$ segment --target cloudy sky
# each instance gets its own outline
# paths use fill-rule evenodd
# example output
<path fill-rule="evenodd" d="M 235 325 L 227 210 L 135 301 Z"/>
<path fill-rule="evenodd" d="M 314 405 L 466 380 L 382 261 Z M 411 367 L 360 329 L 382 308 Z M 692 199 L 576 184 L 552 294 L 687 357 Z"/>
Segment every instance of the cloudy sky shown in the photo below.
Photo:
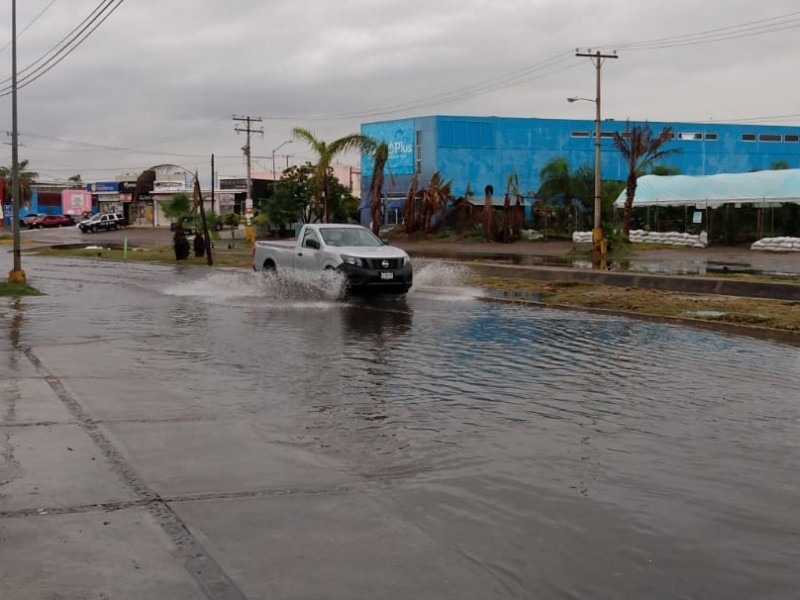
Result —
<path fill-rule="evenodd" d="M 261 116 L 264 135 L 253 137 L 254 170 L 270 170 L 272 150 L 291 138 L 292 127 L 307 127 L 326 140 L 357 131 L 362 122 L 435 114 L 518 116 L 594 119 L 593 103 L 566 103 L 567 96 L 594 96 L 595 71 L 588 59 L 575 57 L 576 48 L 618 50 L 620 59 L 607 61 L 603 69 L 603 118 L 697 122 L 718 121 L 800 125 L 800 6 L 796 0 L 604 0 L 338 0 L 228 0 L 17 0 L 20 156 L 45 180 L 60 180 L 79 173 L 85 181 L 112 180 L 115 175 L 163 163 L 176 163 L 193 170 L 208 170 L 212 152 L 221 175 L 242 175 L 244 135 L 236 135 L 233 115 Z M 10 165 L 11 95 L 11 1 L 0 6 L 0 164 Z M 107 6 L 106 20 L 66 57 L 58 51 L 93 10 Z M 304 162 L 313 156 L 296 141 L 277 150 L 278 165 Z M 54 58 L 63 60 L 45 72 Z"/>

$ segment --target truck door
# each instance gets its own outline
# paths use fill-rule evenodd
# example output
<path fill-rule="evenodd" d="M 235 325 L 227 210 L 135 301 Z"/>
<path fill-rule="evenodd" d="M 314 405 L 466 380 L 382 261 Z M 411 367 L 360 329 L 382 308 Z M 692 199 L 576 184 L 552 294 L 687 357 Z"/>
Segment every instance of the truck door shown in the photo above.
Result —
<path fill-rule="evenodd" d="M 299 248 L 295 248 L 295 255 L 293 259 L 294 268 L 306 270 L 320 270 L 321 261 L 320 240 L 316 232 L 312 229 L 306 228 Z"/>

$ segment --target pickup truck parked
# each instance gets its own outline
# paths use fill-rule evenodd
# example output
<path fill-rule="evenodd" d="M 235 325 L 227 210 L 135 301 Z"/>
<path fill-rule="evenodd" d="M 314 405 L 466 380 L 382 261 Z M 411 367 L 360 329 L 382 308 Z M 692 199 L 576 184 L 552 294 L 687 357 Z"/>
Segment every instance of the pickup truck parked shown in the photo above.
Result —
<path fill-rule="evenodd" d="M 357 293 L 370 292 L 404 294 L 412 287 L 413 271 L 409 255 L 401 249 L 388 246 L 367 229 L 359 225 L 337 224 L 307 224 L 302 227 L 296 240 L 283 242 L 259 241 L 255 243 L 253 251 L 253 270 L 274 271 L 293 269 L 319 271 L 333 269 L 345 274 L 348 291 Z"/>

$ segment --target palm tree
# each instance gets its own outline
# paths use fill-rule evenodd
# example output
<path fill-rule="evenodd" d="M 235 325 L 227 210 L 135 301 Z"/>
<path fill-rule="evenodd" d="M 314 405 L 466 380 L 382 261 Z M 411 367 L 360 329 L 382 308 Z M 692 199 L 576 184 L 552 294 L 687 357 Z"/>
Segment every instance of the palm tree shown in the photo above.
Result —
<path fill-rule="evenodd" d="M 29 171 L 27 169 L 29 162 L 28 160 L 23 160 L 18 163 L 18 168 L 20 192 L 20 205 L 31 202 L 32 194 L 32 187 L 39 175 L 37 172 Z M 13 198 L 12 181 L 12 168 L 0 167 L 0 181 L 4 181 L 5 189 L 4 198 Z"/>
<path fill-rule="evenodd" d="M 376 145 L 371 138 L 358 134 L 351 134 L 328 143 L 315 137 L 311 131 L 303 128 L 293 128 L 293 138 L 306 142 L 317 155 L 317 163 L 314 168 L 312 176 L 316 203 L 324 205 L 323 219 L 326 222 L 330 222 L 332 215 L 330 180 L 329 170 L 333 160 L 336 156 L 344 152 L 360 149 L 370 153 L 374 152 Z"/>
<path fill-rule="evenodd" d="M 384 141 L 377 145 L 374 154 L 374 162 L 369 195 L 371 207 L 372 231 L 377 236 L 380 232 L 380 228 L 382 201 L 382 191 L 384 180 L 384 170 L 389 154 L 388 144 Z"/>
<path fill-rule="evenodd" d="M 614 144 L 620 152 L 628 165 L 628 174 L 626 182 L 626 197 L 623 215 L 623 234 L 625 241 L 629 240 L 630 225 L 632 214 L 632 208 L 637 185 L 637 177 L 644 168 L 655 160 L 676 152 L 678 150 L 663 150 L 662 146 L 673 139 L 672 129 L 668 127 L 664 128 L 658 135 L 654 135 L 648 123 L 646 123 L 642 126 L 626 127 L 626 131 L 622 134 L 614 132 Z"/>

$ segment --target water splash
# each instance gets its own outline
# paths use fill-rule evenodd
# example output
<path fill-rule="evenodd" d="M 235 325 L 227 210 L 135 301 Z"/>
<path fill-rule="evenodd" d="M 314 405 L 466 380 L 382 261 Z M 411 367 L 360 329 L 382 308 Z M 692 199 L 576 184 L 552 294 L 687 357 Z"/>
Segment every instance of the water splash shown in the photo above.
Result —
<path fill-rule="evenodd" d="M 288 301 L 304 304 L 309 303 L 331 303 L 342 296 L 344 277 L 338 273 L 329 270 L 323 273 L 292 270 L 282 270 L 280 274 L 227 271 L 219 271 L 199 279 L 181 282 L 164 288 L 161 293 L 171 296 L 203 298 L 214 303 L 249 303 L 253 300 L 268 301 L 272 304 L 282 304 Z"/>
<path fill-rule="evenodd" d="M 469 266 L 434 262 L 425 264 L 418 264 L 414 274 L 414 284 L 411 290 L 413 294 L 425 293 L 438 299 L 453 300 L 470 300 L 483 295 L 484 291 L 477 287 L 467 285 L 466 283 L 471 273 Z"/>

